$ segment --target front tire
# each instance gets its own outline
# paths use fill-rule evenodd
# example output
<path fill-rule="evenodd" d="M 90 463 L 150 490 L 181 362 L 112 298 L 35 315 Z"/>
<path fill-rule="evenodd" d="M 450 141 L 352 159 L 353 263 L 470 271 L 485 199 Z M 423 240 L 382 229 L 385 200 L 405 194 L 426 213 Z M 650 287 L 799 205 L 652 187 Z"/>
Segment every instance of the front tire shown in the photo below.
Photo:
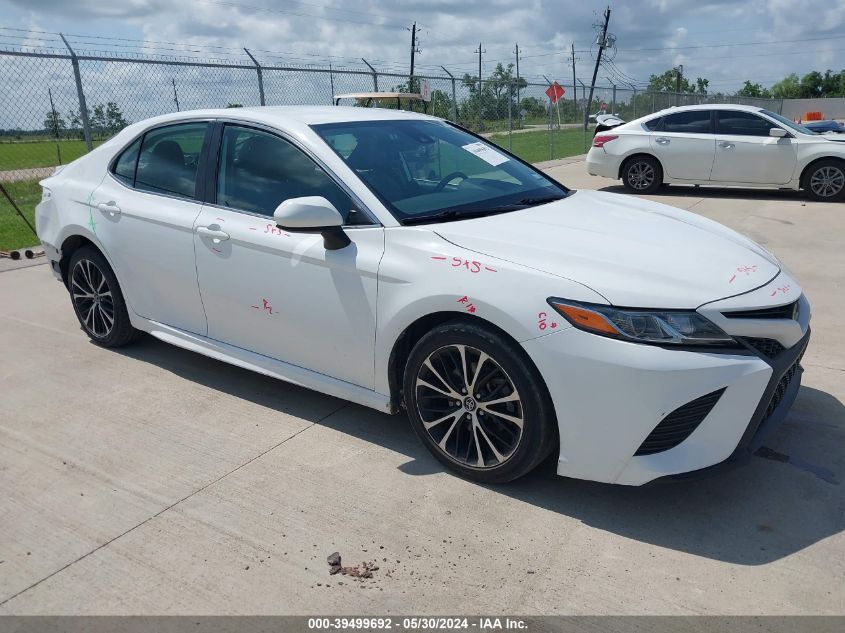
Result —
<path fill-rule="evenodd" d="M 663 175 L 660 163 L 654 157 L 643 155 L 632 157 L 625 162 L 622 171 L 622 178 L 625 189 L 631 193 L 644 194 L 651 194 L 659 190 L 663 183 Z"/>
<path fill-rule="evenodd" d="M 134 341 L 140 336 L 141 332 L 132 327 L 124 299 L 116 277 L 104 256 L 97 250 L 89 246 L 84 246 L 73 252 L 68 265 L 68 287 L 74 311 L 83 329 L 93 342 L 100 346 L 110 348 L 124 346 Z"/>
<path fill-rule="evenodd" d="M 516 344 L 490 328 L 456 320 L 439 326 L 424 336 L 414 347 L 407 361 L 404 378 L 404 398 L 413 429 L 432 454 L 443 464 L 467 478 L 484 483 L 501 483 L 517 479 L 534 469 L 556 446 L 555 418 L 551 402 L 542 379 L 525 354 Z"/>
<path fill-rule="evenodd" d="M 812 165 L 805 176 L 805 184 L 804 189 L 807 195 L 814 201 L 827 202 L 837 202 L 845 199 L 845 162 L 834 159 L 824 159 Z"/>

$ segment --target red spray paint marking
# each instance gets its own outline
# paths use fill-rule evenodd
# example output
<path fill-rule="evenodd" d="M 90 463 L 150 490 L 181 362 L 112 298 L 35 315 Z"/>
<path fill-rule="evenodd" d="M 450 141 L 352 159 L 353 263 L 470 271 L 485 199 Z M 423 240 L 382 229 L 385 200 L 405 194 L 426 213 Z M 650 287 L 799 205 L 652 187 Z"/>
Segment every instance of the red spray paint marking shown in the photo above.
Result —
<path fill-rule="evenodd" d="M 757 265 L 753 265 L 749 266 L 748 265 L 745 265 L 737 267 L 736 272 L 729 281 L 729 283 L 733 283 L 737 276 L 737 273 L 744 274 L 747 276 L 753 273 L 757 273 Z"/>
<path fill-rule="evenodd" d="M 266 313 L 270 315 L 274 315 L 273 308 L 269 302 L 266 298 L 262 298 L 262 306 L 254 305 L 250 307 L 257 310 L 261 310 L 263 309 Z"/>
<path fill-rule="evenodd" d="M 459 303 L 464 304 L 467 312 L 474 314 L 477 310 L 476 306 L 472 303 L 469 302 L 468 296 L 464 296 L 456 300 Z"/>
<path fill-rule="evenodd" d="M 485 270 L 491 272 L 498 272 L 496 270 L 484 265 L 477 261 L 464 259 L 459 257 L 451 257 L 451 268 L 458 268 L 463 267 L 472 274 L 477 274 Z M 444 256 L 431 256 L 431 260 L 437 260 L 442 261 L 450 259 Z"/>
<path fill-rule="evenodd" d="M 290 234 L 281 230 L 275 225 L 269 222 L 265 227 L 264 234 L 284 235 L 290 238 Z"/>
<path fill-rule="evenodd" d="M 249 230 L 253 231 L 257 231 L 258 230 L 254 227 L 249 227 Z"/>
<path fill-rule="evenodd" d="M 445 260 L 448 259 L 444 256 L 432 256 L 431 259 L 436 260 Z"/>
<path fill-rule="evenodd" d="M 549 327 L 552 329 L 556 329 L 558 327 L 558 323 L 555 322 L 547 323 L 548 316 L 546 312 L 538 312 L 538 329 L 543 331 Z"/>
<path fill-rule="evenodd" d="M 219 221 L 225 222 L 225 219 L 218 217 L 215 219 Z"/>
<path fill-rule="evenodd" d="M 787 294 L 791 287 L 790 285 L 785 285 L 787 286 L 778 287 L 773 290 L 770 296 L 775 297 L 778 293 Z"/>
<path fill-rule="evenodd" d="M 222 253 L 222 251 L 216 248 L 212 247 L 212 250 L 217 253 Z"/>

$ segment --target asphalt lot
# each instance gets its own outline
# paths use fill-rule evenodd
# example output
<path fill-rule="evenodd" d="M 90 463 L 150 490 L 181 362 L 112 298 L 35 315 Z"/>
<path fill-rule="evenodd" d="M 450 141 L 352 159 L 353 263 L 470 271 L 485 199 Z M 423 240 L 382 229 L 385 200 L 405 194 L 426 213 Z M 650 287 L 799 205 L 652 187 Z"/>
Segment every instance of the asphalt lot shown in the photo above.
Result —
<path fill-rule="evenodd" d="M 845 608 L 845 338 L 843 329 L 845 254 L 845 204 L 805 204 L 798 193 L 676 188 L 652 198 L 716 219 L 745 233 L 774 251 L 802 282 L 815 311 L 802 388 L 787 422 L 769 444 L 769 453 L 742 469 L 694 483 L 627 488 L 557 478 L 550 464 L 518 483 L 494 488 L 467 482 L 445 472 L 415 438 L 404 416 L 392 417 L 219 363 L 146 337 L 136 346 L 111 352 L 92 345 L 78 327 L 65 292 L 43 265 L 0 271 L 0 614 L 447 614 L 451 613 L 520 614 L 844 614 Z M 612 182 L 587 176 L 582 162 L 561 161 L 549 171 L 569 186 L 620 191 Z M 326 555 L 339 550 L 346 565 L 375 560 L 380 568 L 365 582 L 328 574 Z"/>

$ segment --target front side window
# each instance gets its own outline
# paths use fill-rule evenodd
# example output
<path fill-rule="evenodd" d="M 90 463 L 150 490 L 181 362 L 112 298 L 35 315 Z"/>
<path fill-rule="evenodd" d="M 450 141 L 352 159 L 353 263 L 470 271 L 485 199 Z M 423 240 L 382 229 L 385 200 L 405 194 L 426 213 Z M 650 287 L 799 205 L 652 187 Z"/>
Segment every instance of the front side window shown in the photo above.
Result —
<path fill-rule="evenodd" d="M 369 224 L 370 220 L 356 209 L 349 195 L 318 165 L 297 147 L 280 137 L 255 129 L 231 125 L 227 125 L 224 129 L 218 165 L 217 190 L 217 204 L 227 207 L 268 216 L 272 216 L 278 205 L 288 199 L 306 196 L 322 196 L 333 204 L 343 217 L 344 224 Z"/>
<path fill-rule="evenodd" d="M 137 166 L 134 186 L 138 189 L 151 192 L 192 198 L 196 197 L 197 170 L 205 136 L 209 124 L 205 122 L 172 125 L 152 130 L 144 135 Z"/>
<path fill-rule="evenodd" d="M 689 110 L 668 115 L 664 117 L 664 124 L 663 131 L 668 132 L 692 134 L 711 134 L 710 115 L 710 110 Z"/>
<path fill-rule="evenodd" d="M 779 127 L 774 123 L 749 112 L 739 111 L 721 110 L 717 112 L 718 129 L 718 134 L 729 135 L 756 136 L 768 136 L 771 129 Z"/>
<path fill-rule="evenodd" d="M 311 126 L 317 133 L 380 199 L 397 220 L 406 224 L 510 211 L 565 197 L 567 190 L 540 172 L 509 156 L 493 145 L 445 122 L 411 119 L 399 120 L 364 121 L 322 124 Z"/>

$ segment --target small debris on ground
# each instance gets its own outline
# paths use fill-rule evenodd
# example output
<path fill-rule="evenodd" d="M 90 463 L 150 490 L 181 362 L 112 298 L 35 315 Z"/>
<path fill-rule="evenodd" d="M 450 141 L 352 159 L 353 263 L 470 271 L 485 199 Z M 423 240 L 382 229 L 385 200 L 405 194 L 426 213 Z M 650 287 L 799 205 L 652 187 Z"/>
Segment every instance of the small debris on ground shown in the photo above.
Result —
<path fill-rule="evenodd" d="M 362 561 L 359 565 L 342 567 L 341 557 L 338 552 L 334 552 L 327 557 L 327 562 L 329 566 L 329 574 L 334 575 L 339 573 L 343 575 L 358 578 L 373 578 L 373 572 L 378 570 L 379 568 L 375 561 Z"/>

